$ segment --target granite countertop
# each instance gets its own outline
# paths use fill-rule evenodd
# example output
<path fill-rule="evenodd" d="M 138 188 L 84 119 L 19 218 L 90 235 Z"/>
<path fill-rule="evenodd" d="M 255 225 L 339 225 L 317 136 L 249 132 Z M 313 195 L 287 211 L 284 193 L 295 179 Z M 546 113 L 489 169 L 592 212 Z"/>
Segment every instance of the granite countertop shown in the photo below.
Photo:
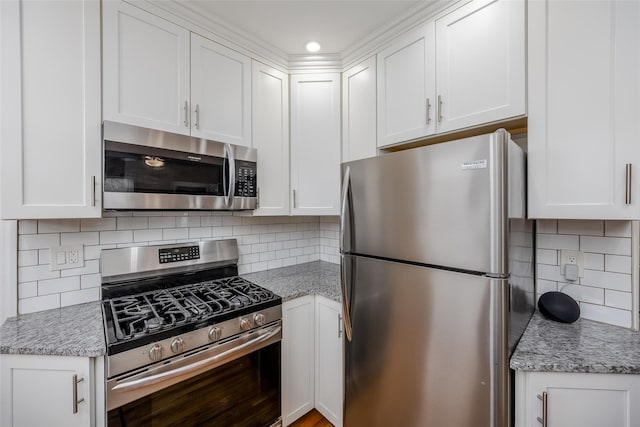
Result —
<path fill-rule="evenodd" d="M 101 306 L 100 302 L 88 303 L 23 315 L 7 319 L 0 329 L 0 354 L 47 355 L 91 357 L 103 356 L 106 352 Z"/>
<path fill-rule="evenodd" d="M 515 370 L 526 371 L 556 372 L 640 374 L 640 333 L 624 328 L 583 319 L 579 319 L 570 325 L 549 320 L 536 311 L 511 358 L 510 367 Z"/>
<path fill-rule="evenodd" d="M 299 297 L 310 295 L 319 295 L 340 302 L 341 298 L 340 285 L 340 265 L 322 261 L 315 261 L 308 263 L 241 275 L 244 278 L 250 281 L 268 289 L 282 297 L 283 302 Z"/>
<path fill-rule="evenodd" d="M 103 356 L 106 352 L 102 314 L 100 302 L 88 303 L 23 315 L 7 319 L 0 329 L 0 354 L 48 355 L 65 356 L 94 357 Z M 242 275 L 246 279 L 266 288 L 281 296 L 284 301 L 307 295 L 320 295 L 340 302 L 340 266 L 329 262 L 316 261 L 314 262 Z"/>

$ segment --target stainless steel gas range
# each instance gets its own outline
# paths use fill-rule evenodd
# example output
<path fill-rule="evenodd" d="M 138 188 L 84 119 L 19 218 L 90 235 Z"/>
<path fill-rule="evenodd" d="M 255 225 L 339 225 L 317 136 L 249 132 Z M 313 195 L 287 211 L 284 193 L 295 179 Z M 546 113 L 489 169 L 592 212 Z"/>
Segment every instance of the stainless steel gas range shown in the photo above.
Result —
<path fill-rule="evenodd" d="M 203 426 L 281 426 L 280 359 L 282 330 L 281 325 L 281 298 L 270 291 L 237 276 L 238 243 L 235 239 L 166 245 L 103 250 L 101 257 L 102 279 L 102 300 L 107 345 L 106 374 L 107 426 L 162 426 L 166 425 Z"/>

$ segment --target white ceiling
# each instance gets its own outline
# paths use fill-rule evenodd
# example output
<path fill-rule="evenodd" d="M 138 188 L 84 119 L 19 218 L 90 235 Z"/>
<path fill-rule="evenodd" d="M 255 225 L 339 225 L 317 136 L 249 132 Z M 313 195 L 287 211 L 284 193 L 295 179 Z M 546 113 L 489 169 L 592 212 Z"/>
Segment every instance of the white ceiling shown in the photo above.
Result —
<path fill-rule="evenodd" d="M 410 16 L 413 12 L 422 8 L 432 0 L 281 0 L 179 0 L 178 2 L 194 11 L 200 11 L 203 15 L 214 16 L 227 27 L 238 29 L 268 44 L 289 55 L 308 54 L 303 46 L 310 40 L 318 41 L 322 46 L 319 54 L 341 54 L 354 45 L 389 28 L 398 20 Z"/>

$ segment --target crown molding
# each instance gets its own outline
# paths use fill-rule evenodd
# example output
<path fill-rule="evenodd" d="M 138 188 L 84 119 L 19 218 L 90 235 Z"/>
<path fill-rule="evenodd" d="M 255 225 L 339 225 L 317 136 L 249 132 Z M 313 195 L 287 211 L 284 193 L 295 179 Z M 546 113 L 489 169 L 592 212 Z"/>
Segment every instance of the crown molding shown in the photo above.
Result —
<path fill-rule="evenodd" d="M 357 42 L 341 53 L 329 54 L 289 54 L 241 29 L 225 22 L 217 16 L 197 6 L 196 2 L 187 4 L 177 0 L 123 0 L 136 6 L 163 17 L 237 51 L 284 72 L 300 73 L 318 71 L 343 71 L 371 56 L 399 35 L 433 18 L 456 2 L 463 4 L 470 0 L 430 0 L 422 1 L 362 40 Z"/>

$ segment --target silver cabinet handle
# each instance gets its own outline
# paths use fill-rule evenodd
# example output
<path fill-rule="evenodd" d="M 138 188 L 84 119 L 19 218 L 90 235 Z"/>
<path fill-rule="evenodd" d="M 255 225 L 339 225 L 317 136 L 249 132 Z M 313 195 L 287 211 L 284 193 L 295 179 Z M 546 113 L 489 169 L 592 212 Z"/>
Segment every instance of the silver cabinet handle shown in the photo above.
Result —
<path fill-rule="evenodd" d="M 547 423 L 548 417 L 547 418 L 548 408 L 548 393 L 543 391 L 542 395 L 537 395 L 537 398 L 542 401 L 542 417 L 537 417 L 537 421 L 542 424 L 542 427 L 547 427 Z"/>
<path fill-rule="evenodd" d="M 626 167 L 626 187 L 625 200 L 625 204 L 630 205 L 632 202 L 632 196 L 631 198 L 632 191 L 632 164 L 627 162 Z"/>
<path fill-rule="evenodd" d="M 438 122 L 441 122 L 443 118 L 442 107 L 443 102 L 442 99 L 441 95 L 438 95 Z"/>
<path fill-rule="evenodd" d="M 84 378 L 78 378 L 78 374 L 74 374 L 72 378 L 72 388 L 73 398 L 72 396 L 73 404 L 72 410 L 73 414 L 79 413 L 78 412 L 78 405 L 83 402 L 84 402 L 84 398 L 82 398 L 78 399 L 78 383 L 84 381 Z"/>
<path fill-rule="evenodd" d="M 91 176 L 90 184 L 91 188 L 91 206 L 94 207 L 96 206 L 96 192 L 95 188 L 96 182 L 96 178 L 95 176 Z"/>
<path fill-rule="evenodd" d="M 196 129 L 199 129 L 199 104 L 196 104 L 195 113 L 195 125 Z"/>
<path fill-rule="evenodd" d="M 296 207 L 297 209 L 297 198 L 296 191 L 294 188 L 292 191 L 293 205 L 294 210 Z"/>
<path fill-rule="evenodd" d="M 431 121 L 430 114 L 430 106 L 431 108 L 430 99 L 428 98 L 426 98 L 426 124 L 429 125 Z"/>
<path fill-rule="evenodd" d="M 338 317 L 338 338 L 341 338 L 342 334 L 342 315 L 339 314 Z"/>
<path fill-rule="evenodd" d="M 185 100 L 183 110 L 184 108 L 184 122 L 183 122 L 185 127 L 189 127 L 188 120 L 188 112 L 189 114 L 188 102 L 186 101 Z"/>

